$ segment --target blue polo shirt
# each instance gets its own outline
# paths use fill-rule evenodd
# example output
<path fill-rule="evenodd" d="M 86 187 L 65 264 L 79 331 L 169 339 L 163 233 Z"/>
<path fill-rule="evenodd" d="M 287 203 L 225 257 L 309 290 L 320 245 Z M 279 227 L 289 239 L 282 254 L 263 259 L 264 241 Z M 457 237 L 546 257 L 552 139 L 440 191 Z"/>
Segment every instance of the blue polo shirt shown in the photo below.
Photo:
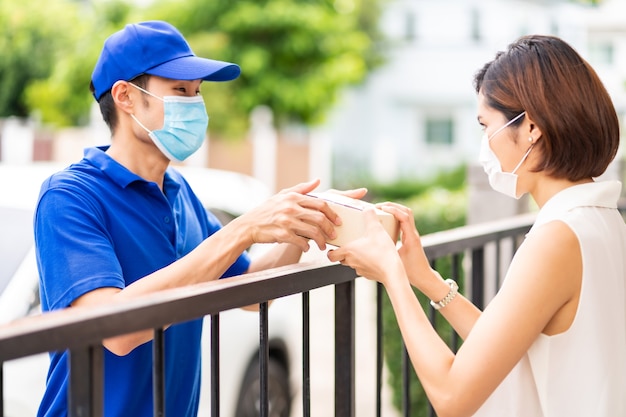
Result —
<path fill-rule="evenodd" d="M 89 148 L 81 161 L 53 175 L 43 183 L 34 219 L 35 239 L 39 272 L 42 309 L 48 311 L 65 308 L 83 294 L 102 287 L 122 288 L 181 258 L 221 227 L 216 217 L 206 211 L 180 173 L 171 167 L 166 172 L 162 191 L 155 183 L 144 180 L 115 161 L 105 153 L 106 148 Z M 199 402 L 202 318 L 170 326 L 165 332 L 165 371 L 166 413 L 172 417 L 196 417 Z M 116 356 L 104 348 L 104 415 L 108 417 L 151 417 L 153 413 L 152 388 L 152 342 L 146 342 L 124 357 Z M 67 352 L 53 352 L 44 396 L 39 409 L 39 416 L 66 416 L 68 379 Z M 245 273 L 249 265 L 249 257 L 244 252 L 223 277 Z"/>

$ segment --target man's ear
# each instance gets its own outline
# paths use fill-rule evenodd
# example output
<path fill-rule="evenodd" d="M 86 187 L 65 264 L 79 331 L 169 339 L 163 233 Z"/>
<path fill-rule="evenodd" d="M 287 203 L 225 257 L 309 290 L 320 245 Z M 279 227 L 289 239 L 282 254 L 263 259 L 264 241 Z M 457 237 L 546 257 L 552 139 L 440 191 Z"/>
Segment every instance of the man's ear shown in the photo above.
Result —
<path fill-rule="evenodd" d="M 115 105 L 123 111 L 129 114 L 133 114 L 133 98 L 131 92 L 131 87 L 127 81 L 120 80 L 115 83 L 111 89 L 111 94 Z"/>

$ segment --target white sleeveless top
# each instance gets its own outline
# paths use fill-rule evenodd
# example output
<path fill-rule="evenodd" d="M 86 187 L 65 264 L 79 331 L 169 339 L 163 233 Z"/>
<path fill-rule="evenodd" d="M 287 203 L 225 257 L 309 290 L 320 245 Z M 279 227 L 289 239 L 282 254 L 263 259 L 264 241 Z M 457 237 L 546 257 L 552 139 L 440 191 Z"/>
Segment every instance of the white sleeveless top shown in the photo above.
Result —
<path fill-rule="evenodd" d="M 583 264 L 582 286 L 578 308 L 572 325 L 566 332 L 552 336 L 540 335 L 526 354 L 475 415 L 475 417 L 611 417 L 626 416 L 626 224 L 615 207 L 622 187 L 618 180 L 577 185 L 566 189 L 551 198 L 540 211 L 529 234 L 550 221 L 559 220 L 567 224 L 577 236 L 580 244 Z"/>

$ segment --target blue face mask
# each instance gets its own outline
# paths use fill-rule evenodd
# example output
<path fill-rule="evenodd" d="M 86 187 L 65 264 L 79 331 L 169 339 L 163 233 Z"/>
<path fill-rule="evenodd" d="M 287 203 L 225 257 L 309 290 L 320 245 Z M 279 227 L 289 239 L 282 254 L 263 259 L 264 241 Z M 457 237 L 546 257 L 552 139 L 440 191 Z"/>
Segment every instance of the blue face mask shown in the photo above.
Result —
<path fill-rule="evenodd" d="M 169 96 L 159 97 L 131 83 L 136 88 L 164 102 L 164 121 L 162 129 L 151 131 L 147 128 L 131 113 L 131 117 L 146 131 L 155 144 L 168 159 L 181 162 L 197 151 L 204 141 L 209 120 L 202 96 L 187 97 L 179 96 Z"/>

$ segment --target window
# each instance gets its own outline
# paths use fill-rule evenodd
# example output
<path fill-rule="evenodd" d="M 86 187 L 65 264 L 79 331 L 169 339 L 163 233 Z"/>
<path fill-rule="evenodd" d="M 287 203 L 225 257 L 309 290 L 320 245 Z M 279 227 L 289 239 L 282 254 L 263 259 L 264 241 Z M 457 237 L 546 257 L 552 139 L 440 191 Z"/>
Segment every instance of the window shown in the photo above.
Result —
<path fill-rule="evenodd" d="M 471 30 L 470 36 L 473 41 L 477 42 L 481 41 L 482 36 L 481 35 L 481 18 L 479 10 L 473 8 L 470 12 L 470 21 L 471 27 L 470 32 Z"/>
<path fill-rule="evenodd" d="M 411 12 L 407 12 L 405 17 L 404 36 L 405 40 L 409 42 L 415 40 L 416 36 L 416 18 L 415 14 Z"/>
<path fill-rule="evenodd" d="M 426 134 L 425 136 L 427 144 L 438 145 L 452 145 L 454 136 L 453 122 L 451 118 L 447 117 L 438 117 L 436 118 L 427 118 L 425 126 L 426 130 Z"/>
<path fill-rule="evenodd" d="M 602 64 L 603 65 L 609 65 L 613 64 L 614 60 L 614 51 L 613 44 L 609 41 L 605 41 L 601 42 L 592 42 L 589 47 L 589 57 L 590 62 L 594 65 Z"/>

